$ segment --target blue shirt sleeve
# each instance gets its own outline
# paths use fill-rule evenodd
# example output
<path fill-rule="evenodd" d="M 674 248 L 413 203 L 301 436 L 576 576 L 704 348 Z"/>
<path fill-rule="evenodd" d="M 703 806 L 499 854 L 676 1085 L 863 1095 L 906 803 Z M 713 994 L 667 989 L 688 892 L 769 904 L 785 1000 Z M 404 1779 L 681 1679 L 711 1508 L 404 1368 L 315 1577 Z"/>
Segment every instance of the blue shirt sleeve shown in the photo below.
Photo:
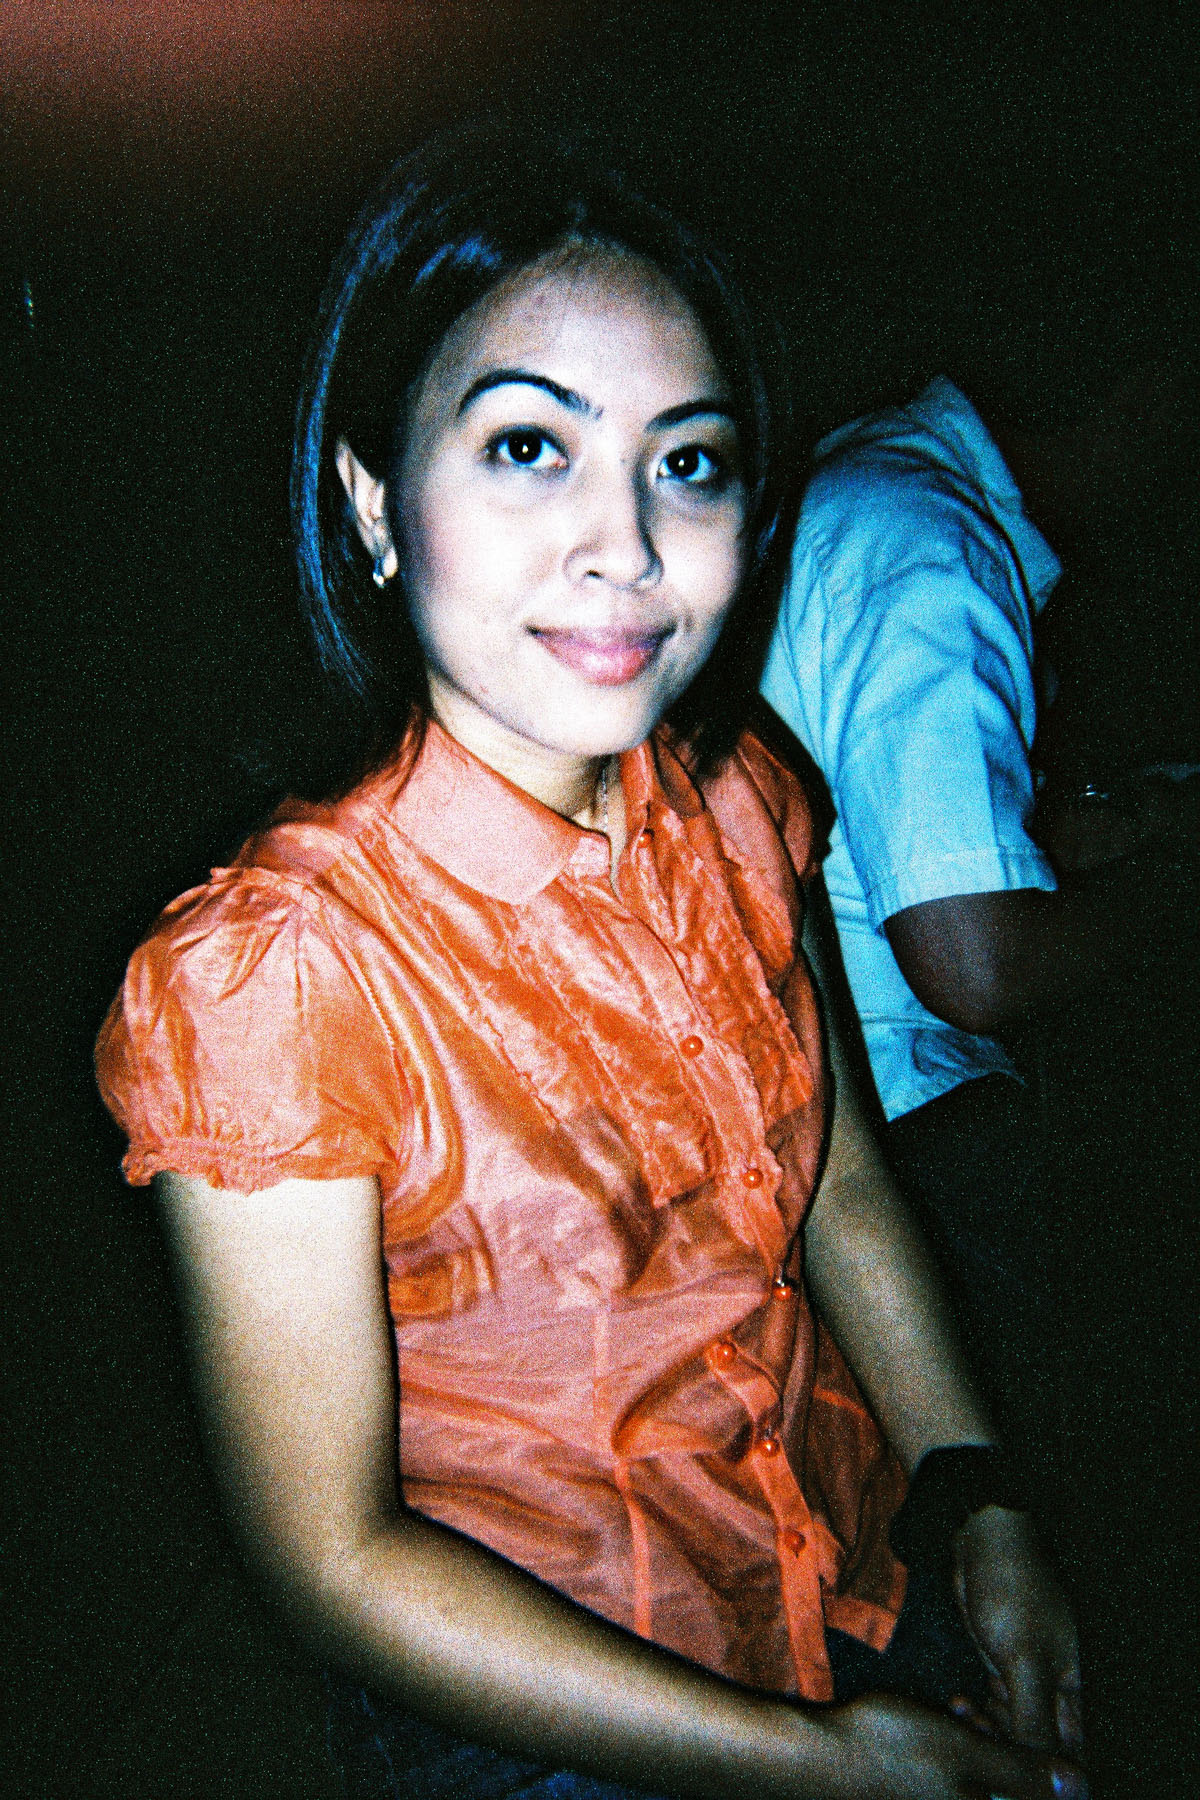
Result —
<path fill-rule="evenodd" d="M 876 458 L 876 467 L 841 464 L 816 476 L 806 504 L 778 629 L 764 680 L 764 695 L 808 747 L 829 781 L 844 839 L 874 928 L 905 907 L 951 895 L 1056 885 L 1049 864 L 1027 833 L 1034 792 L 1029 758 L 1035 721 L 1031 613 L 1019 563 L 1000 525 L 946 475 Z"/>

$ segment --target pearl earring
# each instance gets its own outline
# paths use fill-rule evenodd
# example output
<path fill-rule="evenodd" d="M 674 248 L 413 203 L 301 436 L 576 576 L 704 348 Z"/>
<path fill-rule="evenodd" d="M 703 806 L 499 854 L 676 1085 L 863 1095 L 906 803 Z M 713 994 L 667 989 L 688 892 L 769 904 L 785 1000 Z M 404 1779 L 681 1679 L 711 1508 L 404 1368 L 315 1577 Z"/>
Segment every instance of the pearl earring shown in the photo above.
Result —
<path fill-rule="evenodd" d="M 374 559 L 372 577 L 376 587 L 383 588 L 389 578 L 385 570 L 385 554 L 379 554 Z"/>

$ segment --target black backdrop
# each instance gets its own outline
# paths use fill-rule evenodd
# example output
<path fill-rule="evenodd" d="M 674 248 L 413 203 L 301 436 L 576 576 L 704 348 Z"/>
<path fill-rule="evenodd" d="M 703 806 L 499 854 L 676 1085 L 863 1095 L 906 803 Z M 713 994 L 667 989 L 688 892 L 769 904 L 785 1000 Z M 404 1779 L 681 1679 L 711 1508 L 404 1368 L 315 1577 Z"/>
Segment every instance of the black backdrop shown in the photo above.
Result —
<path fill-rule="evenodd" d="M 222 857 L 271 793 L 316 701 L 294 610 L 284 516 L 289 425 L 306 325 L 344 222 L 389 158 L 462 113 L 505 107 L 513 124 L 549 117 L 592 136 L 733 241 L 785 314 L 814 430 L 944 370 L 1018 403 L 1050 391 L 1067 360 L 1104 363 L 1115 318 L 1139 354 L 1164 330 L 1187 334 L 1196 262 L 1195 66 L 1184 8 L 988 5 L 562 4 L 549 17 L 517 0 L 369 4 L 77 4 L 11 0 L 0 21 L 6 123 L 3 473 L 12 917 L 5 935 L 16 1001 L 5 1040 L 11 1263 L 6 1289 L 16 1506 L 8 1539 L 16 1598 L 10 1751 L 23 1795 L 325 1796 L 314 1670 L 247 1582 L 219 1524 L 186 1399 L 162 1256 L 143 1194 L 124 1189 L 114 1169 L 120 1147 L 90 1088 L 90 1043 L 130 947 L 160 905 Z M 1193 1427 L 1194 1129 L 1187 1109 L 1196 997 L 1190 959 L 1166 949 L 1136 999 L 1114 996 L 1060 1024 L 1047 1059 L 1064 1153 L 1063 1205 L 1076 1241 L 1078 1380 L 1071 1407 L 1079 1502 L 1054 1524 L 1084 1614 L 1103 1791 L 1192 1791 L 1195 1629 L 1182 1598 L 1196 1556 L 1186 1444 Z M 1173 538 L 1134 610 L 1106 614 L 1097 740 L 1142 759 L 1197 757 L 1195 505 L 1182 478 Z"/>

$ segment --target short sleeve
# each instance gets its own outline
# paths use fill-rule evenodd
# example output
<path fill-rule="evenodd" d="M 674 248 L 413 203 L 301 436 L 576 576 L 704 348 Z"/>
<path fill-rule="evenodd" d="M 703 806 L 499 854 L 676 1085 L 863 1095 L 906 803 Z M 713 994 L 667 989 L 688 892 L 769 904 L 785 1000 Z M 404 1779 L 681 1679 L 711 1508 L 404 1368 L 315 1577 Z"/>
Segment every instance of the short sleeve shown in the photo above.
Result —
<path fill-rule="evenodd" d="M 888 484 L 886 508 L 874 483 L 843 482 L 834 528 L 811 536 L 793 568 L 785 616 L 793 621 L 787 647 L 794 687 L 805 695 L 800 714 L 804 735 L 829 780 L 841 829 L 875 928 L 907 906 L 956 894 L 1054 886 L 1053 872 L 1025 828 L 1033 801 L 1030 752 L 1035 721 L 1030 610 L 1019 566 L 1001 530 L 956 492 L 897 474 Z M 767 696 L 778 708 L 785 672 L 783 645 L 775 653 Z"/>
<path fill-rule="evenodd" d="M 289 1178 L 334 1179 L 373 1173 L 384 1177 L 403 1157 L 409 1107 L 404 1079 L 371 1000 L 369 982 L 343 939 L 331 901 L 269 871 L 231 870 L 175 902 L 134 956 L 98 1038 L 95 1067 L 103 1100 L 130 1140 L 123 1167 L 129 1181 L 142 1185 L 163 1169 L 198 1176 L 217 1186 L 247 1193 Z"/>

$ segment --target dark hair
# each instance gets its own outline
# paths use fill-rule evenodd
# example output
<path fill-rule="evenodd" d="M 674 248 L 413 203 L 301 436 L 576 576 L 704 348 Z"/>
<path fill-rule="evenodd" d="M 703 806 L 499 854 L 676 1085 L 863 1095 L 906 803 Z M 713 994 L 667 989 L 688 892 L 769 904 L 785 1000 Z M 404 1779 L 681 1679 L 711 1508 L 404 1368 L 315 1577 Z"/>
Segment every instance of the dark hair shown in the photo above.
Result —
<path fill-rule="evenodd" d="M 379 590 L 334 462 L 335 442 L 344 436 L 363 465 L 383 477 L 391 492 L 416 389 L 447 333 L 461 316 L 499 283 L 561 249 L 596 247 L 639 256 L 657 267 L 695 311 L 730 388 L 747 481 L 747 574 L 713 656 L 671 713 L 702 765 L 710 766 L 733 744 L 754 695 L 777 592 L 773 553 L 781 547 L 782 449 L 788 434 L 777 336 L 760 328 L 726 267 L 682 222 L 567 145 L 483 126 L 435 140 L 395 166 L 361 212 L 334 267 L 320 310 L 298 406 L 291 489 L 292 516 L 303 602 L 323 668 L 351 709 L 361 768 L 388 754 L 411 721 L 425 718 L 424 666 L 411 625 L 392 588 Z"/>

